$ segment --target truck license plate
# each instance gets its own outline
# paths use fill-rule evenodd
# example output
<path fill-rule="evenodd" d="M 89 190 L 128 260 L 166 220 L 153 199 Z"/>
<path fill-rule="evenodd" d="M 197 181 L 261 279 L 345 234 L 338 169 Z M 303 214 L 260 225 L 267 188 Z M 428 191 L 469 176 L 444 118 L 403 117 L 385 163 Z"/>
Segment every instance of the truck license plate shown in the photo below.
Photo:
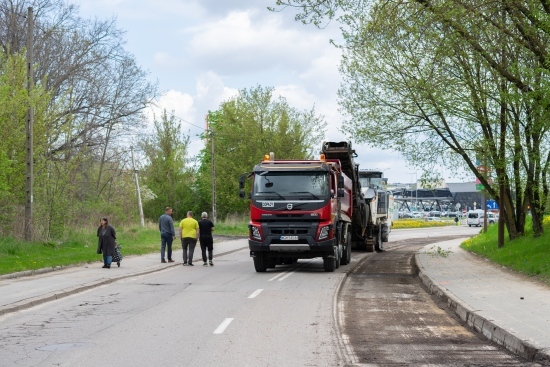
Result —
<path fill-rule="evenodd" d="M 298 236 L 280 236 L 280 240 L 285 241 L 298 240 Z"/>

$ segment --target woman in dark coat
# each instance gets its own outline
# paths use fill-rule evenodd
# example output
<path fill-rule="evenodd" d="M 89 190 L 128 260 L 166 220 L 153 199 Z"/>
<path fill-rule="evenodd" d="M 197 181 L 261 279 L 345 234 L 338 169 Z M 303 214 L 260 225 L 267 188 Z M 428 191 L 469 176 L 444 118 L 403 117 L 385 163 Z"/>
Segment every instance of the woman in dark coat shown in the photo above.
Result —
<path fill-rule="evenodd" d="M 99 254 L 103 253 L 104 264 L 103 268 L 110 268 L 114 252 L 116 240 L 116 234 L 115 230 L 112 226 L 108 224 L 108 218 L 101 218 L 100 225 L 97 231 L 98 240 L 98 244 L 97 253 Z"/>

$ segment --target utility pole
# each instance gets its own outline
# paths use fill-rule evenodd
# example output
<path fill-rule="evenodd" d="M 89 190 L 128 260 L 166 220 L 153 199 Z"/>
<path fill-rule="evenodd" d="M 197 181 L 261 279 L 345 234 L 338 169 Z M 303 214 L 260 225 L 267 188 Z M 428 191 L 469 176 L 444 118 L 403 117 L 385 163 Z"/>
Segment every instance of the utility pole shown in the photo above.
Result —
<path fill-rule="evenodd" d="M 133 169 L 135 182 L 137 193 L 140 218 L 140 224 L 143 229 L 144 225 L 144 217 L 141 198 L 139 182 L 138 181 L 138 172 L 136 168 L 135 167 L 134 155 L 133 151 L 133 147 L 132 145 L 131 150 L 132 165 Z"/>
<path fill-rule="evenodd" d="M 214 134 L 212 129 L 211 128 L 209 129 L 211 144 L 211 152 L 212 174 L 212 220 L 215 224 L 216 222 L 216 176 L 215 172 L 214 147 Z"/>
<path fill-rule="evenodd" d="M 33 65 L 33 27 L 34 29 L 33 7 L 28 7 L 27 24 L 27 90 L 29 99 L 29 103 L 26 118 L 26 185 L 25 190 L 26 194 L 25 211 L 25 240 L 29 242 L 33 240 L 33 186 L 34 182 L 33 171 L 33 128 L 34 112 L 32 104 L 31 93 L 34 84 Z"/>

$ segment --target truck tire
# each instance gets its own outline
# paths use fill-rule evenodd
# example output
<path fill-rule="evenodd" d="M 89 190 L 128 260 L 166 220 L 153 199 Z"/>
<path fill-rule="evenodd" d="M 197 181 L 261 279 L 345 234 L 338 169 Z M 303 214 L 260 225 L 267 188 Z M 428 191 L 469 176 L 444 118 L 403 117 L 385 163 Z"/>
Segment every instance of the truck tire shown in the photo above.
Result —
<path fill-rule="evenodd" d="M 387 224 L 383 224 L 382 227 L 382 242 L 388 242 L 389 240 L 389 233 L 388 226 Z"/>
<path fill-rule="evenodd" d="M 256 272 L 266 272 L 267 268 L 267 264 L 266 258 L 262 255 L 264 254 L 260 254 L 253 257 L 254 265 Z"/>
<path fill-rule="evenodd" d="M 334 247 L 335 261 L 335 267 L 337 270 L 340 266 L 341 256 L 341 245 L 339 245 Z"/>
<path fill-rule="evenodd" d="M 348 265 L 351 259 L 351 237 L 349 231 L 346 236 L 345 242 L 345 246 L 343 250 L 341 262 L 342 265 Z"/>
<path fill-rule="evenodd" d="M 375 239 L 373 238 L 367 238 L 365 242 L 366 245 L 365 250 L 366 248 L 366 252 L 373 252 L 375 248 Z"/>
<path fill-rule="evenodd" d="M 335 258 L 331 256 L 325 256 L 324 258 L 323 256 L 323 261 L 324 271 L 327 272 L 334 272 L 336 264 Z"/>
<path fill-rule="evenodd" d="M 376 252 L 380 252 L 384 250 L 382 250 L 383 245 L 382 240 L 381 226 L 378 227 L 378 232 L 375 236 L 374 244 L 375 250 Z"/>

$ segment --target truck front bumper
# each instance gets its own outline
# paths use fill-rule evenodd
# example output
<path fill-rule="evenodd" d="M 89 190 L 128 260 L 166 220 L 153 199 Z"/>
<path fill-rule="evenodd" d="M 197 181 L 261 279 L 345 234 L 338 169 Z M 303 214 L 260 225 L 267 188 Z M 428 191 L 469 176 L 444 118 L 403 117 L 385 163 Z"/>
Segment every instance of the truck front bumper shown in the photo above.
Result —
<path fill-rule="evenodd" d="M 335 238 L 324 241 L 316 242 L 311 239 L 301 239 L 287 243 L 281 243 L 278 238 L 272 238 L 268 237 L 262 242 L 249 239 L 249 245 L 251 256 L 255 256 L 255 254 L 260 252 L 269 254 L 273 256 L 282 256 L 292 254 L 297 255 L 300 253 L 307 255 L 303 257 L 318 257 L 333 253 L 334 247 L 337 243 Z"/>

